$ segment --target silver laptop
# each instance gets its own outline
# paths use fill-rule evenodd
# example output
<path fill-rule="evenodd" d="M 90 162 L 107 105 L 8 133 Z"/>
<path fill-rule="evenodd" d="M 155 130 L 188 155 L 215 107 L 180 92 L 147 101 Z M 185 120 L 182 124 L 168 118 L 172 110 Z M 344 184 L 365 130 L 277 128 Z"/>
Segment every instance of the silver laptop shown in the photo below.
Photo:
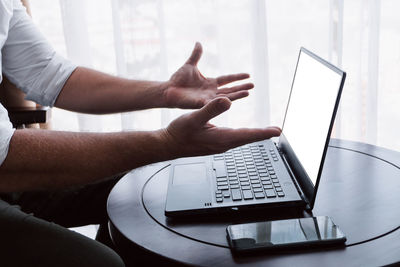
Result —
<path fill-rule="evenodd" d="M 297 207 L 307 209 L 313 208 L 334 121 L 346 75 L 344 72 L 306 49 L 301 47 L 299 54 L 287 107 L 281 135 L 277 144 L 268 139 L 238 147 L 221 154 L 198 157 L 182 158 L 172 161 L 165 210 L 165 215 L 171 217 L 256 208 Z"/>

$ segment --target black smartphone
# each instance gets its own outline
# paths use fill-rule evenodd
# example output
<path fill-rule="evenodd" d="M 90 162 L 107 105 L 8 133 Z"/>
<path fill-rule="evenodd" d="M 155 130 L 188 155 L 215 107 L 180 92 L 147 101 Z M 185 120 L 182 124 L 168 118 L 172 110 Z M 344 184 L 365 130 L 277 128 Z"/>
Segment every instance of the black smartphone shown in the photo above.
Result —
<path fill-rule="evenodd" d="M 227 227 L 228 242 L 231 248 L 234 252 L 242 252 L 258 250 L 266 250 L 289 248 L 296 248 L 306 246 L 316 246 L 325 245 L 344 244 L 346 238 L 343 232 L 334 223 L 330 217 L 326 216 L 318 216 L 316 217 L 302 218 L 251 223 L 243 224 L 231 225 Z"/>

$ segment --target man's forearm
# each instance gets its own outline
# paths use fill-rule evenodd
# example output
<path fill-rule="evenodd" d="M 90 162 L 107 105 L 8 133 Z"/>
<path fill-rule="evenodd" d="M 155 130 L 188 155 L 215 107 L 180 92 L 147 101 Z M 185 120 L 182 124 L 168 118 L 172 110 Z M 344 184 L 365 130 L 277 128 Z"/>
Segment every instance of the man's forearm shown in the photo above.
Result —
<path fill-rule="evenodd" d="M 94 133 L 79 133 L 38 130 L 17 130 L 11 140 L 7 157 L 0 167 L 0 192 L 8 192 L 56 188 L 63 188 L 74 185 L 81 185 L 94 182 L 150 163 L 163 161 L 181 157 L 195 156 L 220 153 L 234 147 L 280 135 L 280 128 L 270 127 L 262 129 L 241 129 L 219 128 L 207 122 L 230 108 L 231 103 L 228 98 L 216 98 L 200 109 L 183 115 L 171 122 L 167 128 L 150 132 Z"/>
<path fill-rule="evenodd" d="M 71 75 L 65 84 L 57 99 L 55 106 L 65 109 L 78 112 L 96 114 L 114 113 L 137 110 L 162 107 L 166 107 L 164 95 L 166 84 L 162 82 L 140 81 L 126 79 L 113 76 L 100 72 L 82 67 L 78 67 Z"/>
<path fill-rule="evenodd" d="M 161 131 L 143 132 L 103 133 L 104 134 L 88 133 L 59 132 L 39 130 L 17 130 L 11 140 L 8 156 L 0 168 L 0 192 L 4 192 L 64 188 L 70 186 L 92 183 L 119 173 L 154 162 L 175 158 L 172 149 L 166 148 Z"/>

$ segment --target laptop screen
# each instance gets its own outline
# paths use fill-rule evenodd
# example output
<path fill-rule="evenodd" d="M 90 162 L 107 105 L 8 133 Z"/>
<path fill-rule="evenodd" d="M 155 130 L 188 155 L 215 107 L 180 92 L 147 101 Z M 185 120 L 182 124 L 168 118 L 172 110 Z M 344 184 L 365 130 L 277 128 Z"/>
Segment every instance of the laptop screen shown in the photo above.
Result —
<path fill-rule="evenodd" d="M 338 69 L 304 49 L 301 49 L 287 109 L 282 132 L 293 153 L 311 181 L 314 186 L 316 185 L 320 168 L 324 159 L 326 142 L 329 140 L 330 131 L 339 100 L 344 73 Z"/>

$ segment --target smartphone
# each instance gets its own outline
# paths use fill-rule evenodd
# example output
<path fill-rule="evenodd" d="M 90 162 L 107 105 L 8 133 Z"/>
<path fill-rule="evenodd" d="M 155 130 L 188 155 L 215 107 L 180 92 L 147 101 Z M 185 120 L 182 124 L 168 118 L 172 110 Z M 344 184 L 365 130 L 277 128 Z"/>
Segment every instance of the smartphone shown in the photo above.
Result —
<path fill-rule="evenodd" d="M 318 216 L 316 217 L 302 218 L 283 220 L 269 221 L 243 224 L 231 225 L 227 227 L 227 236 L 230 247 L 235 252 L 242 252 L 258 250 L 268 250 L 288 248 L 297 248 L 305 246 L 316 246 L 325 245 L 344 244 L 346 238 L 343 232 L 334 223 L 330 217 L 326 216 Z"/>

